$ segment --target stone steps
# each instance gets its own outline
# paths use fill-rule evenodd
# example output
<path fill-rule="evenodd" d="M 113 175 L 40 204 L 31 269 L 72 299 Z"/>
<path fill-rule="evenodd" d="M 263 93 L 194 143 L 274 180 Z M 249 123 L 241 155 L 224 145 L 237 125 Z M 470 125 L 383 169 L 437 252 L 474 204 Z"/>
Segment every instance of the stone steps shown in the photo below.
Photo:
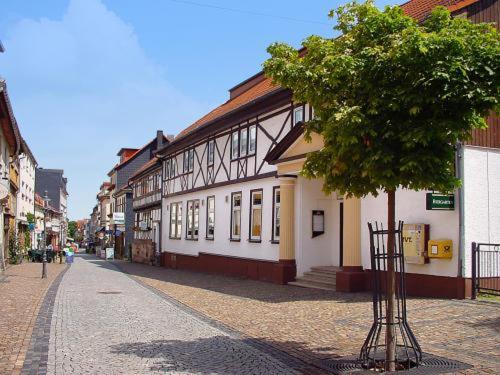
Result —
<path fill-rule="evenodd" d="M 325 290 L 336 290 L 336 272 L 341 270 L 339 267 L 329 266 L 318 266 L 316 267 L 312 267 L 310 271 L 305 272 L 303 276 L 297 278 L 295 282 L 291 282 L 287 284 L 308 288 L 313 288 Z"/>

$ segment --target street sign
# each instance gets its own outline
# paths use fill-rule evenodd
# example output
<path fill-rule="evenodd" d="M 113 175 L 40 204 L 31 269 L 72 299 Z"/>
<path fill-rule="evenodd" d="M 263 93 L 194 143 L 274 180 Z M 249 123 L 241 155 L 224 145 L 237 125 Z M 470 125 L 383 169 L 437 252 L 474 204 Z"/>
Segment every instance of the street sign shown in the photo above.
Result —
<path fill-rule="evenodd" d="M 121 212 L 114 212 L 113 214 L 113 218 L 114 224 L 118 225 L 123 224 L 121 225 L 125 224 L 125 213 Z"/>
<path fill-rule="evenodd" d="M 453 194 L 446 194 L 430 193 L 426 193 L 426 210 L 454 210 L 455 206 L 455 198 Z"/>

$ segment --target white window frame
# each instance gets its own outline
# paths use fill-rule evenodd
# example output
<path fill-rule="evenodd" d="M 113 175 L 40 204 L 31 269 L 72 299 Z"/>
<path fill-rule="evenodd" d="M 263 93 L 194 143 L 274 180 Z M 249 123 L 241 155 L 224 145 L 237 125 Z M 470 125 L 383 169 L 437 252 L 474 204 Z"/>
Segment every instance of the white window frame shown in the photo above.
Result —
<path fill-rule="evenodd" d="M 241 130 L 240 128 L 239 143 L 239 157 L 243 157 L 247 155 L 248 147 L 248 128 L 242 128 Z"/>
<path fill-rule="evenodd" d="M 207 150 L 207 164 L 208 166 L 212 166 L 214 164 L 215 154 L 215 139 L 214 141 L 213 139 L 208 141 Z"/>
<path fill-rule="evenodd" d="M 239 131 L 234 131 L 231 135 L 231 159 L 237 159 L 239 156 Z"/>
<path fill-rule="evenodd" d="M 303 106 L 299 106 L 299 107 L 294 108 L 293 113 L 293 125 L 296 125 L 297 123 L 305 121 L 304 120 L 304 108 Z"/>
<path fill-rule="evenodd" d="M 194 200 L 188 200 L 186 208 L 186 239 L 191 240 L 197 240 L 199 235 L 199 214 L 200 202 L 199 198 Z"/>
<path fill-rule="evenodd" d="M 206 209 L 206 239 L 208 239 L 213 240 L 215 235 L 215 196 L 208 196 L 206 202 L 207 200 Z M 214 207 L 210 207 L 210 202 L 212 202 Z M 209 222 L 212 217 L 212 223 Z M 212 229 L 212 233 L 210 233 L 210 229 Z"/>
<path fill-rule="evenodd" d="M 249 232 L 249 240 L 251 241 L 260 242 L 262 239 L 262 222 L 263 200 L 263 189 L 254 189 L 256 190 L 251 190 L 250 195 L 250 210 L 249 214 L 250 216 L 249 221 L 250 225 Z M 260 224 L 259 234 L 254 236 L 254 229 L 256 217 L 255 212 L 257 209 L 259 212 L 258 217 Z M 256 195 L 260 195 L 260 203 L 256 203 L 254 200 Z"/>
<path fill-rule="evenodd" d="M 174 239 L 180 239 L 182 231 L 182 202 L 174 202 L 170 204 L 170 229 L 169 238 Z"/>
<path fill-rule="evenodd" d="M 230 239 L 233 241 L 241 241 L 241 218 L 242 196 L 242 191 L 238 192 L 231 193 L 231 215 L 230 226 L 231 224 L 230 231 Z M 235 206 L 235 198 L 239 197 L 239 206 Z M 238 212 L 239 219 L 237 223 L 235 212 Z M 239 234 L 234 230 L 239 227 Z"/>
<path fill-rule="evenodd" d="M 253 125 L 248 128 L 248 155 L 251 155 L 255 154 L 256 150 L 257 129 L 256 125 Z"/>

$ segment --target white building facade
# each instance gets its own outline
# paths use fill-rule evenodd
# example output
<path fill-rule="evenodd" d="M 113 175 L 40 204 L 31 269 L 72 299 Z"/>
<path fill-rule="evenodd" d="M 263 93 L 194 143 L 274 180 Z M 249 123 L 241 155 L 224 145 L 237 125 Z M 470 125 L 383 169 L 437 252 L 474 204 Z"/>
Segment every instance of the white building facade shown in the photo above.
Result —
<path fill-rule="evenodd" d="M 322 138 L 314 134 L 310 143 L 304 140 L 302 122 L 309 120 L 313 113 L 308 105 L 292 103 L 290 92 L 273 86 L 261 73 L 230 90 L 230 100 L 190 126 L 158 154 L 163 164 L 161 244 L 161 261 L 164 266 L 225 274 L 281 283 L 288 283 L 306 274 L 314 267 L 335 267 L 337 291 L 359 291 L 370 289 L 370 254 L 368 222 L 386 222 L 387 203 L 385 194 L 357 199 L 347 199 L 334 193 L 327 195 L 322 192 L 322 179 L 309 180 L 302 177 L 300 172 L 308 153 L 322 148 Z M 408 258 L 406 264 L 408 292 L 415 295 L 463 298 L 470 288 L 470 247 L 472 241 L 500 242 L 499 208 L 500 202 L 500 153 L 498 149 L 476 145 L 463 145 L 457 155 L 457 175 L 463 180 L 463 188 L 444 198 L 453 203 L 444 208 L 427 206 L 428 192 L 397 190 L 396 218 L 408 224 L 423 225 L 417 235 L 423 243 L 417 257 Z M 437 240 L 440 245 L 447 244 L 447 254 L 431 254 L 428 240 Z M 405 257 L 411 248 L 405 247 Z"/>

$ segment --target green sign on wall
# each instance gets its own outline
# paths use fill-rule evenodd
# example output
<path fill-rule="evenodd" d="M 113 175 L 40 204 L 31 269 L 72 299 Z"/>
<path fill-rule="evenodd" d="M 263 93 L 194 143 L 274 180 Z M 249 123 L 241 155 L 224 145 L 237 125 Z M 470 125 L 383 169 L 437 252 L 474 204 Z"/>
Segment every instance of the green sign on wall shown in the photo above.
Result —
<path fill-rule="evenodd" d="M 453 194 L 447 195 L 449 194 L 427 193 L 426 196 L 426 210 L 454 210 L 455 206 L 455 198 Z"/>

